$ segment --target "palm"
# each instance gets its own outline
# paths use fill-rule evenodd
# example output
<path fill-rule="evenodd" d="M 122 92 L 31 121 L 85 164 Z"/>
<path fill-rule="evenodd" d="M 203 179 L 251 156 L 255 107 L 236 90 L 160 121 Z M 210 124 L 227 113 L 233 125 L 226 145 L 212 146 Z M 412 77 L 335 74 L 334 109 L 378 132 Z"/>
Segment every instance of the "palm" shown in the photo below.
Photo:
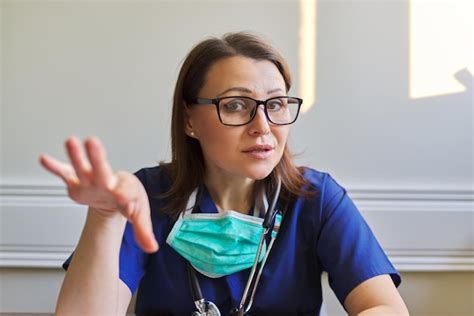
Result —
<path fill-rule="evenodd" d="M 80 204 L 87 205 L 94 208 L 99 209 L 106 211 L 120 211 L 119 204 L 114 194 L 114 188 L 99 187 L 95 187 L 89 186 L 85 187 L 78 183 L 73 183 L 67 186 L 69 196 L 76 202 Z"/>

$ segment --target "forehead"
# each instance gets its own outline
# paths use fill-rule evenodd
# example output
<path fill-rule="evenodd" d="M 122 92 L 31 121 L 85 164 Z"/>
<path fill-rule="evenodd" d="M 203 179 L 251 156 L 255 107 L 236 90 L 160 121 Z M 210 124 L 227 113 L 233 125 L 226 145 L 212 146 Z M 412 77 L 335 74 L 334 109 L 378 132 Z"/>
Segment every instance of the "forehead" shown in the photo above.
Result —
<path fill-rule="evenodd" d="M 204 97 L 214 97 L 226 90 L 235 87 L 243 87 L 249 89 L 254 94 L 264 94 L 268 91 L 280 88 L 282 92 L 285 92 L 285 83 L 283 77 L 275 65 L 271 62 L 267 60 L 258 60 L 241 56 L 235 56 L 219 60 L 213 64 L 207 72 L 205 82 L 200 94 Z"/>

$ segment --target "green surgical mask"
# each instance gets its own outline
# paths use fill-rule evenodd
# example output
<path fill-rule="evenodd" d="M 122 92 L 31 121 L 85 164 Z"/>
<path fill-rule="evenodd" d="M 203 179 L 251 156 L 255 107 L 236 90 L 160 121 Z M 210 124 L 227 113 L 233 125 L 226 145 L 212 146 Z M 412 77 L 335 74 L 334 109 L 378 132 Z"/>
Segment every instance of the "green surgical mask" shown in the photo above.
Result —
<path fill-rule="evenodd" d="M 263 230 L 263 219 L 230 210 L 220 213 L 202 213 L 192 214 L 192 207 L 189 207 L 191 201 L 195 200 L 196 190 L 189 199 L 187 210 L 176 222 L 167 238 L 166 242 L 183 257 L 199 272 L 211 278 L 216 278 L 224 276 L 249 268 L 253 265 Z M 265 257 L 266 247 L 264 242 L 263 248 L 259 257 L 259 262 Z"/>

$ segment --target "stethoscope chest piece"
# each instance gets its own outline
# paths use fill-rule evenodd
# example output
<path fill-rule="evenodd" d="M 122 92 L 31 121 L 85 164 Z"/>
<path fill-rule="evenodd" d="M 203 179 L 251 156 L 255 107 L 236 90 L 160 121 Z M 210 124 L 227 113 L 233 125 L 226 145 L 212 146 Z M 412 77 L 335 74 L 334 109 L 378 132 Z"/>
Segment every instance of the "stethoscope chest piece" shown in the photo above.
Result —
<path fill-rule="evenodd" d="M 192 315 L 195 316 L 221 316 L 220 312 L 218 308 L 214 303 L 202 299 L 200 300 L 195 302 L 197 309 L 197 311 L 193 312 Z"/>

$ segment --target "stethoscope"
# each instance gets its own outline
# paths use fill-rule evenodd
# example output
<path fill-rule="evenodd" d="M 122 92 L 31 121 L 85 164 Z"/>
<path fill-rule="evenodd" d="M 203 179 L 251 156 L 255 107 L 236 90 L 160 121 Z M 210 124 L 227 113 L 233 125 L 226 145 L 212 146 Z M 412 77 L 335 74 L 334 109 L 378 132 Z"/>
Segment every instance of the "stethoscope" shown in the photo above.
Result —
<path fill-rule="evenodd" d="M 278 227 L 275 227 L 275 221 L 276 215 L 280 212 L 275 208 L 278 200 L 281 188 L 281 180 L 278 178 L 276 189 L 270 205 L 266 205 L 269 203 L 264 198 L 264 205 L 267 211 L 266 212 L 262 225 L 264 229 L 260 239 L 253 265 L 243 293 L 239 306 L 233 309 L 230 313 L 232 315 L 243 315 L 247 313 L 252 306 L 257 287 L 259 283 L 262 272 L 276 237 L 278 231 Z M 206 300 L 202 294 L 195 270 L 189 262 L 187 267 L 190 290 L 197 310 L 193 312 L 192 316 L 220 316 L 221 314 L 216 305 L 212 302 Z M 271 239 L 267 250 L 256 276 L 255 273 L 257 269 L 258 263 L 265 239 L 272 230 L 276 233 L 271 234 Z M 255 277 L 254 285 L 249 299 L 250 287 L 253 282 L 254 278 Z"/>

